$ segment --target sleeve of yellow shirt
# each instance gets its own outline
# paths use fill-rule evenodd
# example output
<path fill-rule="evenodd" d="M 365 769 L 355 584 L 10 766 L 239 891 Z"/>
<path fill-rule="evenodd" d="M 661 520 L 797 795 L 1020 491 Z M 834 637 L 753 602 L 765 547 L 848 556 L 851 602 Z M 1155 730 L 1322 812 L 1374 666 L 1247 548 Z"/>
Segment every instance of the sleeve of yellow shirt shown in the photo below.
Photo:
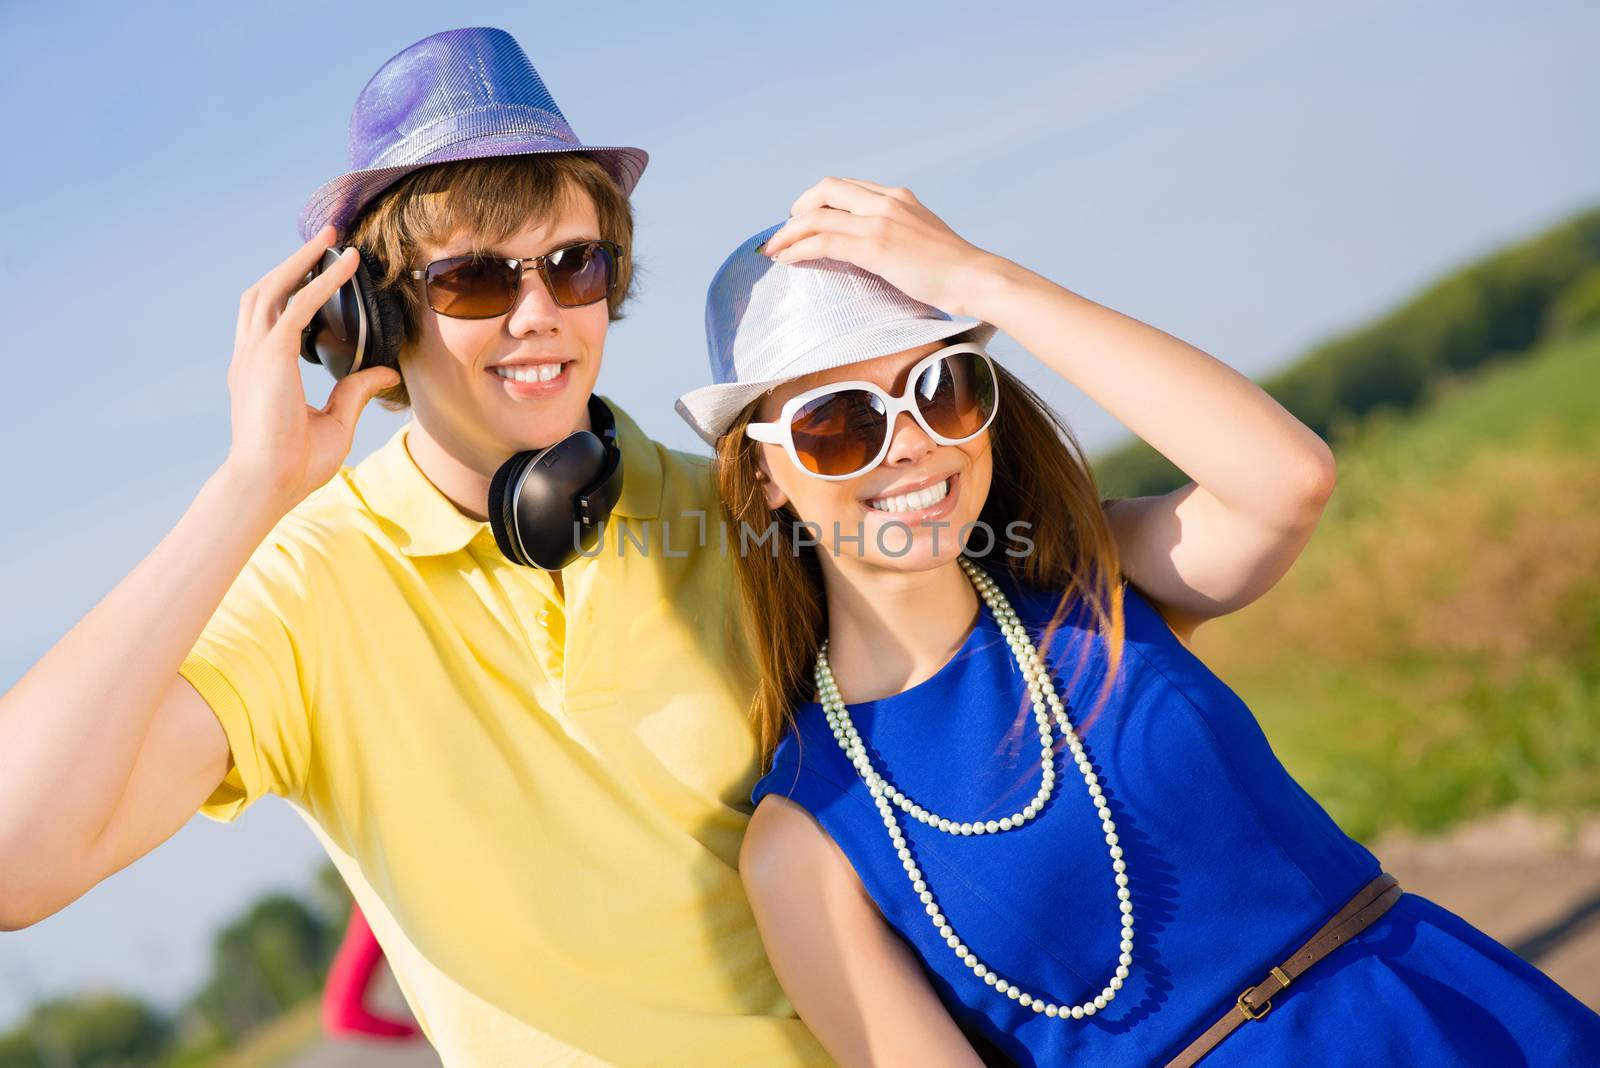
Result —
<path fill-rule="evenodd" d="M 312 691 L 320 636 L 305 544 L 294 540 L 292 519 L 279 523 L 250 558 L 178 670 L 208 703 L 224 728 L 233 758 L 233 769 L 198 811 L 219 822 L 230 822 L 265 792 L 293 798 L 304 789 L 311 747 L 309 695 Z"/>

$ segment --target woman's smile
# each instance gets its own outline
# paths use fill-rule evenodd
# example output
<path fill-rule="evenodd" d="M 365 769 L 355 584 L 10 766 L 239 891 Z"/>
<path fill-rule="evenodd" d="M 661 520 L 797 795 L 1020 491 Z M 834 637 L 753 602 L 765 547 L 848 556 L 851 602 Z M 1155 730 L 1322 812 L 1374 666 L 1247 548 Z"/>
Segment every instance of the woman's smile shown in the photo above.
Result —
<path fill-rule="evenodd" d="M 863 499 L 863 503 L 869 512 L 886 520 L 914 524 L 940 520 L 954 511 L 959 499 L 960 487 L 960 473 L 953 473 L 947 476 L 907 484 L 891 493 Z"/>

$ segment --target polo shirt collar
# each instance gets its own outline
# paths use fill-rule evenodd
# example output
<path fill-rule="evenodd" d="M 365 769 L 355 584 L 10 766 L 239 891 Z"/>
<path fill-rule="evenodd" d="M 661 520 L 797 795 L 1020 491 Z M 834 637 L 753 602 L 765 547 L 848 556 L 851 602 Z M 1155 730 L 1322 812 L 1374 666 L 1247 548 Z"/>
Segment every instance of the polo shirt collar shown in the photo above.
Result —
<path fill-rule="evenodd" d="M 357 486 L 369 508 L 396 528 L 394 538 L 402 553 L 410 557 L 448 554 L 461 550 L 478 535 L 493 539 L 489 523 L 464 515 L 423 473 L 408 452 L 404 439 L 416 423 L 413 416 L 389 437 L 388 441 L 354 468 Z M 623 518 L 648 519 L 659 516 L 663 477 L 661 458 L 656 446 L 614 400 L 601 395 L 615 416 L 624 475 L 622 494 L 612 514 Z"/>

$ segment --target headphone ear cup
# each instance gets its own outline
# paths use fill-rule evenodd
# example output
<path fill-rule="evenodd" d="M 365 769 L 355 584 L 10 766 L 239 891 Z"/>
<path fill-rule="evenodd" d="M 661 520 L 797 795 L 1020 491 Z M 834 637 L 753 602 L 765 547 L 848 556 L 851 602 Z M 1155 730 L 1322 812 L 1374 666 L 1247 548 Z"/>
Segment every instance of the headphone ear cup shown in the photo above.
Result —
<path fill-rule="evenodd" d="M 503 556 L 514 563 L 527 564 L 518 548 L 512 535 L 510 514 L 515 503 L 512 489 L 522 468 L 536 456 L 536 452 L 524 451 L 516 454 L 501 464 L 492 477 L 488 495 L 487 510 L 492 533 Z"/>
<path fill-rule="evenodd" d="M 404 322 L 400 295 L 393 290 L 377 288 L 372 278 L 381 270 L 378 262 L 365 248 L 358 250 L 359 260 L 355 273 L 356 291 L 365 311 L 368 325 L 367 345 L 361 369 L 377 366 L 389 367 L 398 371 L 398 354 L 404 340 Z"/>
<path fill-rule="evenodd" d="M 616 440 L 615 416 L 598 396 L 591 395 L 588 406 L 592 430 L 576 431 L 547 448 L 518 452 L 499 466 L 491 478 L 487 506 L 490 527 L 502 556 L 514 563 L 546 570 L 559 570 L 580 554 L 589 555 L 620 495 L 622 484 L 622 456 Z M 587 501 L 587 512 L 579 512 L 579 501 Z"/>

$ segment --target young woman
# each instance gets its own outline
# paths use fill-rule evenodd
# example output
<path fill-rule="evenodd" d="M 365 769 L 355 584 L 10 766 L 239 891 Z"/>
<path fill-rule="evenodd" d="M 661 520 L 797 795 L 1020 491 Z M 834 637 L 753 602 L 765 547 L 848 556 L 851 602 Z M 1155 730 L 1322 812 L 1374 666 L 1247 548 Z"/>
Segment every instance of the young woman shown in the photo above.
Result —
<path fill-rule="evenodd" d="M 755 710 L 768 770 L 741 853 L 741 872 L 778 977 L 816 1036 L 843 1065 L 1098 1064 L 1326 1064 L 1600 1064 L 1600 1019 L 1549 978 L 1448 910 L 1402 889 L 1285 773 L 1245 705 L 1188 648 L 1197 624 L 1247 605 L 1274 585 L 1308 541 L 1334 482 L 1328 448 L 1252 383 L 1202 352 L 965 242 L 906 190 L 830 177 L 802 194 L 785 223 L 745 241 L 716 275 L 706 313 L 715 382 L 681 397 L 678 409 L 717 450 L 725 518 L 737 530 L 777 529 L 760 552 L 741 539 L 736 572 L 764 678 Z M 999 327 L 1191 474 L 1194 482 L 1166 496 L 1103 502 L 1069 429 L 981 345 Z"/>

